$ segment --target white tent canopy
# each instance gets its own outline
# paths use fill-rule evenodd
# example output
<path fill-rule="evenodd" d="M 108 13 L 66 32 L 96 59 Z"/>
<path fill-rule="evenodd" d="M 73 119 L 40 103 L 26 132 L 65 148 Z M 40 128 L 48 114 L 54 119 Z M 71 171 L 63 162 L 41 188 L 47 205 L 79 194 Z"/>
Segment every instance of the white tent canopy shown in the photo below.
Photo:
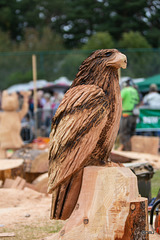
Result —
<path fill-rule="evenodd" d="M 58 86 L 64 86 L 68 87 L 70 86 L 72 82 L 70 81 L 65 77 L 60 77 L 60 78 L 56 80 L 53 82 L 49 82 L 46 80 L 37 80 L 36 83 L 36 87 L 37 89 L 41 89 L 46 87 L 53 86 L 51 87 Z M 6 90 L 10 93 L 15 92 L 16 92 L 32 90 L 34 89 L 34 83 L 35 82 L 31 81 L 27 83 L 16 84 L 11 86 Z"/>
<path fill-rule="evenodd" d="M 56 85 L 70 86 L 72 83 L 72 81 L 70 81 L 65 77 L 60 77 L 60 78 L 56 80 L 53 82 L 52 83 Z"/>

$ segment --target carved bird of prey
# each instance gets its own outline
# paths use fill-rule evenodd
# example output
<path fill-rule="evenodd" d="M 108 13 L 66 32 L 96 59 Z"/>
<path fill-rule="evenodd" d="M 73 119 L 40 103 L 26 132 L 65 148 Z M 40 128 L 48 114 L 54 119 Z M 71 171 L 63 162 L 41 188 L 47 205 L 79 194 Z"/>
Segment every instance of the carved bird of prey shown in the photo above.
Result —
<path fill-rule="evenodd" d="M 102 49 L 94 52 L 82 63 L 70 89 L 66 93 L 52 121 L 50 139 L 49 162 L 49 175 L 48 192 L 52 194 L 51 219 L 67 219 L 72 212 L 78 199 L 79 194 L 81 187 L 83 172 L 84 167 L 91 165 L 100 166 L 105 166 L 114 143 L 118 132 L 121 113 L 121 99 L 119 83 L 118 70 L 120 68 L 126 68 L 127 62 L 126 56 L 115 49 Z"/>

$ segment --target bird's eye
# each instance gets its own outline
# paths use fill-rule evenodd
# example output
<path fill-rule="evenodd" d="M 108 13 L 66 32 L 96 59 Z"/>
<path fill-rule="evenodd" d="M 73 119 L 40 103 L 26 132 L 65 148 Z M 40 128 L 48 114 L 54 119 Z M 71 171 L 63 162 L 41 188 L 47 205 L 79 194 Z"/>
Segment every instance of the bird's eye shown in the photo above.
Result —
<path fill-rule="evenodd" d="M 105 55 L 108 57 L 112 55 L 112 52 L 107 52 Z"/>

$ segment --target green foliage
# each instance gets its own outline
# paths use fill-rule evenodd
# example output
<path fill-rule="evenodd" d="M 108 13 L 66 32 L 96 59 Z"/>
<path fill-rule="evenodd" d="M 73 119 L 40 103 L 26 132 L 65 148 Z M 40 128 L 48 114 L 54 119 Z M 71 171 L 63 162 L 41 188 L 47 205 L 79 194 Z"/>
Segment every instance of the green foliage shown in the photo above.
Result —
<path fill-rule="evenodd" d="M 148 29 L 146 13 L 146 9 L 148 5 L 148 1 L 144 0 L 129 0 L 131 1 L 125 0 L 107 0 L 108 6 L 106 10 L 107 17 L 106 26 L 107 29 L 114 38 L 115 40 L 119 41 L 121 37 L 124 32 L 135 31 L 143 32 Z"/>
<path fill-rule="evenodd" d="M 159 74 L 159 57 L 160 51 L 158 50 L 154 51 L 153 49 L 147 48 L 145 49 L 127 49 L 123 50 L 127 57 L 128 61 L 127 65 L 127 69 L 123 70 L 122 71 L 122 75 L 125 76 L 123 75 L 129 76 L 133 78 L 141 78 L 139 77 L 146 78 L 152 76 L 156 74 Z"/>
<path fill-rule="evenodd" d="M 0 52 L 8 51 L 12 51 L 14 49 L 15 45 L 12 41 L 11 42 L 10 35 L 6 32 L 2 32 L 4 31 L 0 30 Z"/>
<path fill-rule="evenodd" d="M 66 76 L 68 79 L 73 80 L 74 80 L 75 77 L 78 71 L 79 67 L 83 61 L 87 56 L 87 54 L 83 53 L 85 54 L 81 53 L 77 54 L 76 52 L 72 51 L 71 53 L 67 54 L 59 64 L 59 66 L 57 70 L 56 76 L 58 77 L 62 76 Z"/>
<path fill-rule="evenodd" d="M 88 41 L 82 48 L 82 49 L 89 50 L 89 49 L 91 50 L 110 48 L 114 48 L 115 46 L 114 42 L 113 41 L 112 36 L 107 32 L 97 32 L 97 33 L 90 37 Z"/>
<path fill-rule="evenodd" d="M 63 223 L 59 221 L 55 221 L 53 224 L 53 221 L 49 221 L 45 219 L 42 220 L 44 221 L 39 221 L 37 220 L 36 222 L 23 224 L 21 223 L 15 225 L 17 226 L 3 227 L 2 230 L 5 234 L 5 232 L 10 233 L 8 232 L 13 232 L 15 233 L 15 237 L 11 239 L 18 240 L 29 240 L 45 238 L 46 236 L 60 231 L 63 226 Z M 2 238 L 0 239 L 5 240 L 6 240 L 6 237 Z"/>
<path fill-rule="evenodd" d="M 8 87 L 13 84 L 25 82 L 33 80 L 32 79 L 32 74 L 31 76 L 32 68 L 32 59 L 30 55 L 13 54 L 15 55 L 10 54 L 8 55 L 4 53 L 5 54 L 0 57 L 0 66 L 1 64 L 0 72 L 2 81 L 0 81 L 0 89 L 4 89 Z M 30 74 L 28 73 L 29 71 L 30 73 Z"/>
<path fill-rule="evenodd" d="M 1 0 L 0 3 L 0 24 L 2 31 L 7 32 L 9 32 L 12 39 L 16 40 L 17 35 L 19 35 L 21 31 L 20 30 L 20 20 L 18 15 L 17 12 L 19 8 L 18 7 L 18 1 L 14 0 L 7 1 L 3 0 Z"/>
<path fill-rule="evenodd" d="M 151 46 L 147 41 L 142 35 L 140 32 L 135 32 L 131 31 L 127 33 L 123 33 L 122 36 L 121 40 L 119 42 L 119 47 L 122 48 L 151 48 Z"/>
<path fill-rule="evenodd" d="M 160 20 L 159 16 L 160 14 L 160 5 L 159 1 L 139 0 L 113 0 L 69 0 L 36 0 L 32 1 L 24 0 L 13 0 L 7 1 L 1 0 L 0 5 L 0 24 L 2 31 L 9 32 L 12 40 L 20 42 L 25 39 L 26 28 L 32 28 L 41 33 L 42 29 L 47 26 L 55 32 L 60 34 L 67 48 L 80 48 L 86 41 L 89 38 L 97 32 L 107 32 L 111 34 L 115 42 L 121 40 L 122 34 L 131 31 L 137 31 L 146 37 L 149 43 L 154 47 L 160 47 L 160 36 L 159 32 Z"/>
<path fill-rule="evenodd" d="M 149 15 L 148 20 L 148 25 L 149 27 L 146 32 L 145 30 L 145 35 L 151 45 L 155 48 L 160 47 L 160 33 L 159 29 L 160 23 L 160 1 L 147 1 L 148 4 L 147 9 L 147 14 Z"/>
<path fill-rule="evenodd" d="M 150 53 L 146 50 L 151 48 L 151 46 L 147 41 L 142 35 L 141 33 L 131 31 L 127 33 L 123 33 L 122 36 L 121 40 L 118 43 L 120 48 L 132 50 L 127 52 L 128 64 L 127 68 L 125 71 L 125 75 L 129 76 L 133 78 L 140 77 L 147 77 L 150 72 L 154 72 L 156 65 L 152 65 L 153 58 L 153 54 L 148 54 Z M 137 51 L 133 51 L 134 49 L 138 49 Z M 141 49 L 145 49 L 144 50 L 142 53 Z M 124 72 L 122 69 L 122 73 Z"/>
<path fill-rule="evenodd" d="M 64 49 L 62 37 L 58 34 L 53 32 L 49 27 L 44 27 L 41 32 L 38 32 L 36 29 L 32 28 L 26 28 L 25 31 L 24 39 L 19 45 L 19 46 L 18 50 L 23 51 L 29 51 L 27 50 L 34 51 L 40 51 L 55 50 L 59 50 Z"/>
<path fill-rule="evenodd" d="M 154 173 L 156 174 L 154 174 L 152 179 L 151 180 L 151 186 L 152 198 L 157 196 L 158 192 L 160 188 L 160 170 L 159 170 Z"/>
<path fill-rule="evenodd" d="M 95 34 L 95 32 L 104 32 L 106 31 L 110 33 L 114 39 L 114 41 L 119 41 L 119 40 L 124 32 L 134 31 L 138 31 L 142 33 L 146 32 L 149 28 L 149 19 L 146 14 L 146 10 L 150 5 L 149 1 L 141 0 L 130 0 L 132 1 L 124 0 L 122 3 L 122 0 L 99 0 L 95 1 L 89 0 L 76 0 L 72 1 L 68 0 L 64 2 L 68 3 L 67 4 L 66 10 L 63 15 L 58 17 L 53 24 L 53 27 L 56 27 L 57 31 L 61 32 L 65 38 L 64 39 L 66 46 L 71 48 L 80 47 L 86 40 L 88 38 Z"/>
<path fill-rule="evenodd" d="M 104 1 L 82 0 L 78 0 L 70 1 L 72 0 L 67 0 L 66 2 L 65 0 L 66 6 L 65 11 L 62 16 L 59 16 L 52 24 L 53 27 L 57 29 L 64 37 L 64 41 L 68 49 L 69 48 L 80 48 L 86 40 L 87 39 L 95 33 L 95 32 L 100 31 L 100 27 L 99 29 L 100 24 L 106 21 L 106 13 L 105 15 L 106 6 L 104 5 Z"/>
<path fill-rule="evenodd" d="M 11 73 L 7 82 L 6 88 L 12 85 L 20 83 L 25 83 L 29 81 L 31 81 L 32 77 L 32 71 L 25 72 L 25 73 L 20 72 L 16 71 L 18 72 L 13 72 L 12 75 Z"/>
<path fill-rule="evenodd" d="M 39 45 L 39 49 L 37 50 L 44 50 L 42 51 L 51 50 L 60 50 L 64 49 L 64 46 L 62 37 L 58 34 L 53 31 L 48 27 L 44 27 L 41 35 Z"/>
<path fill-rule="evenodd" d="M 148 49 L 160 47 L 160 33 L 159 29 L 160 23 L 160 5 L 159 1 L 139 0 L 94 0 L 44 0 L 33 0 L 32 2 L 27 0 L 9 0 L 11 1 L 0 0 L 0 52 L 18 52 L 20 55 L 0 57 L 1 72 L 1 78 L 5 80 L 0 82 L 0 87 L 4 88 L 10 84 L 19 81 L 30 81 L 32 65 L 30 51 L 54 51 L 56 52 L 38 53 L 37 61 L 38 74 L 51 82 L 60 76 L 64 75 L 73 80 L 80 64 L 87 55 L 80 53 L 76 54 L 73 49 L 91 50 L 102 48 L 123 48 L 124 52 L 127 48 L 128 66 L 126 70 L 122 70 L 122 74 L 134 77 L 146 77 L 159 72 L 159 52 L 155 52 L 139 51 L 138 48 Z M 72 50 L 70 54 L 63 54 L 60 52 L 66 48 Z M 26 55 L 21 55 L 21 52 L 26 52 Z M 132 48 L 137 51 L 132 52 Z"/>
<path fill-rule="evenodd" d="M 32 81 L 33 77 L 31 69 L 30 71 L 22 72 L 17 71 L 12 73 L 11 73 L 5 86 L 7 89 L 10 85 L 11 86 L 15 84 L 23 83 L 27 83 L 31 81 Z M 39 71 L 38 74 L 37 78 L 39 79 L 43 79 L 43 73 Z"/>
<path fill-rule="evenodd" d="M 160 32 L 159 27 L 154 27 L 154 26 L 148 30 L 145 37 L 146 37 L 153 48 L 160 47 Z M 160 23 L 159 21 L 159 25 L 160 27 Z"/>

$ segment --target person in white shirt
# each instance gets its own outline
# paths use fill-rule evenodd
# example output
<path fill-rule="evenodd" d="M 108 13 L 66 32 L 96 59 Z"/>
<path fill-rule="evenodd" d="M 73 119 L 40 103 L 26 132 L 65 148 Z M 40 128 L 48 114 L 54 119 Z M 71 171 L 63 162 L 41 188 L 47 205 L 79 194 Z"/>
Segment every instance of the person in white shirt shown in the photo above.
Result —
<path fill-rule="evenodd" d="M 143 105 L 144 105 L 155 108 L 160 108 L 160 94 L 158 92 L 158 88 L 156 84 L 152 84 L 150 85 L 150 89 L 149 93 L 144 96 L 143 101 Z"/>

